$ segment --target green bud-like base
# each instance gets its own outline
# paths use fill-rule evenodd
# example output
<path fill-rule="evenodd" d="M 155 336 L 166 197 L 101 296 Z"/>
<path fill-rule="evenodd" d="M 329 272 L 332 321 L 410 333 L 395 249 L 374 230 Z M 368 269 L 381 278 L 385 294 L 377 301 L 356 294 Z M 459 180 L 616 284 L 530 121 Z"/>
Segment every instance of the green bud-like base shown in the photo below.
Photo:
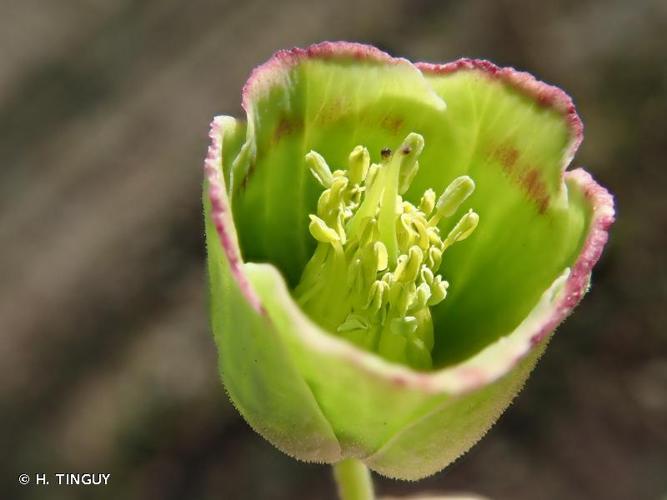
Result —
<path fill-rule="evenodd" d="M 316 180 L 325 188 L 318 201 L 317 215 L 310 215 L 310 233 L 319 244 L 305 268 L 295 292 L 296 299 L 305 312 L 322 327 L 338 334 L 364 349 L 376 352 L 386 359 L 424 370 L 431 368 L 434 337 L 430 308 L 445 299 L 449 284 L 438 272 L 444 251 L 451 245 L 468 237 L 476 228 L 479 218 L 472 210 L 466 213 L 443 240 L 438 225 L 442 218 L 452 216 L 474 189 L 474 182 L 467 176 L 457 177 L 438 199 L 432 189 L 425 191 L 417 207 L 403 198 L 419 168 L 418 158 L 424 148 L 424 139 L 420 134 L 410 133 L 396 150 L 382 149 L 380 162 L 371 164 L 369 150 L 359 145 L 350 153 L 347 170 L 331 170 L 322 156 L 313 151 L 306 155 L 306 162 Z"/>

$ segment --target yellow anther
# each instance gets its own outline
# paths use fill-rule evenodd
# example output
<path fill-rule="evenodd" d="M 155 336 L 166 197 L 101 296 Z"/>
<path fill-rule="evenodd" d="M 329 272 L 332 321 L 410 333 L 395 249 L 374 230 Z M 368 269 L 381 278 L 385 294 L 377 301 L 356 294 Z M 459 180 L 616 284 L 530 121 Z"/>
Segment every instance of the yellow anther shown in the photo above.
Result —
<path fill-rule="evenodd" d="M 441 263 L 442 257 L 442 250 L 437 247 L 433 246 L 429 248 L 427 259 L 428 266 L 432 269 L 434 273 L 437 271 Z"/>
<path fill-rule="evenodd" d="M 408 254 L 408 258 L 404 268 L 402 276 L 398 279 L 405 282 L 414 282 L 418 276 L 421 265 L 423 261 L 424 255 L 421 249 L 417 245 L 410 247 Z"/>
<path fill-rule="evenodd" d="M 355 147 L 348 157 L 348 174 L 351 184 L 359 184 L 365 180 L 369 169 L 370 161 L 370 156 L 368 150 L 364 147 L 360 145 Z"/>
<path fill-rule="evenodd" d="M 319 216 L 324 217 L 334 208 L 331 203 L 331 193 L 330 189 L 325 189 L 322 193 L 318 199 L 317 212 Z"/>
<path fill-rule="evenodd" d="M 454 214 L 461 204 L 471 195 L 475 188 L 474 180 L 467 176 L 462 176 L 455 179 L 451 182 L 437 201 L 435 209 L 435 213 L 429 221 L 429 225 L 435 225 L 444 217 L 449 217 Z"/>
<path fill-rule="evenodd" d="M 340 241 L 340 237 L 336 231 L 328 226 L 321 218 L 311 214 L 310 217 L 311 221 L 309 225 L 309 230 L 312 236 L 319 242 L 332 244 Z"/>
<path fill-rule="evenodd" d="M 377 271 L 382 271 L 386 269 L 388 265 L 388 257 L 387 250 L 385 246 L 381 241 L 377 241 L 374 245 L 374 250 L 376 258 L 377 266 Z"/>
<path fill-rule="evenodd" d="M 431 289 L 428 283 L 422 282 L 417 288 L 414 303 L 410 305 L 412 309 L 417 310 L 422 308 L 427 307 L 428 302 L 432 294 Z"/>
<path fill-rule="evenodd" d="M 418 236 L 418 240 L 417 244 L 421 249 L 425 251 L 428 249 L 430 242 L 429 234 L 427 230 L 427 227 L 423 220 L 419 220 L 422 218 L 414 217 L 412 221 L 412 225 L 415 229 Z"/>
<path fill-rule="evenodd" d="M 432 270 L 427 266 L 426 265 L 422 265 L 421 269 L 420 274 L 422 281 L 430 286 L 432 283 L 434 279 L 434 274 Z"/>
<path fill-rule="evenodd" d="M 312 174 L 321 185 L 326 188 L 330 187 L 333 180 L 333 175 L 328 165 L 323 157 L 318 153 L 314 151 L 311 151 L 305 155 L 306 164 Z"/>
<path fill-rule="evenodd" d="M 405 283 L 396 282 L 389 288 L 389 297 L 391 305 L 395 312 L 399 316 L 405 316 L 410 305 L 416 294 L 416 287 L 413 282 Z"/>
<path fill-rule="evenodd" d="M 399 218 L 397 230 L 397 238 L 400 249 L 404 249 L 408 248 L 413 245 L 417 238 L 417 234 L 412 227 L 411 222 L 411 215 L 404 213 Z"/>
<path fill-rule="evenodd" d="M 435 205 L 436 198 L 435 191 L 429 187 L 424 193 L 420 201 L 419 205 L 419 209 L 423 212 L 425 216 L 429 216 L 433 210 Z"/>
<path fill-rule="evenodd" d="M 442 241 L 440 237 L 439 227 L 435 226 L 429 226 L 427 229 L 429 240 L 431 245 L 438 246 L 439 248 L 442 244 Z"/>
<path fill-rule="evenodd" d="M 331 186 L 331 198 L 332 202 L 339 203 L 343 200 L 344 194 L 349 182 L 347 178 L 348 177 L 340 176 L 338 177 L 334 177 Z"/>
<path fill-rule="evenodd" d="M 403 275 L 404 271 L 408 258 L 407 254 L 401 254 L 397 259 L 397 263 L 393 273 L 392 280 L 397 281 L 401 280 L 401 276 Z"/>
<path fill-rule="evenodd" d="M 428 301 L 428 305 L 432 306 L 436 305 L 445 299 L 449 283 L 443 280 L 441 276 L 437 275 L 434 280 L 431 286 L 431 296 Z"/>
<path fill-rule="evenodd" d="M 344 225 L 344 216 L 342 211 L 339 211 L 336 217 L 335 222 L 335 229 L 339 236 L 341 243 L 344 244 L 347 242 L 347 238 Z"/>
<path fill-rule="evenodd" d="M 367 302 L 364 309 L 367 309 L 373 314 L 379 311 L 384 303 L 388 294 L 389 286 L 386 282 L 377 280 L 371 285 L 369 292 Z"/>
<path fill-rule="evenodd" d="M 464 215 L 449 233 L 444 243 L 444 249 L 456 242 L 465 240 L 466 238 L 470 236 L 477 226 L 479 219 L 478 214 L 471 210 L 470 210 Z"/>

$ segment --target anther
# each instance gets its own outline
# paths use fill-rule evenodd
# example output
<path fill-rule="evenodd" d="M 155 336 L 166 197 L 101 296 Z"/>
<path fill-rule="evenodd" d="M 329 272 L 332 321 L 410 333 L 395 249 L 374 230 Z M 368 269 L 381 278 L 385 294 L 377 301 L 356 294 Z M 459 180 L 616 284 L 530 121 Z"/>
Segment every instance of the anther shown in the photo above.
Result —
<path fill-rule="evenodd" d="M 326 188 L 330 187 L 333 180 L 333 175 L 324 158 L 318 153 L 314 151 L 310 151 L 305 157 L 306 163 L 312 174 L 321 185 Z"/>
<path fill-rule="evenodd" d="M 336 203 L 340 203 L 343 198 L 345 190 L 347 187 L 349 182 L 346 177 L 340 177 L 336 176 L 333 180 L 330 187 L 332 200 Z"/>
<path fill-rule="evenodd" d="M 416 296 L 414 302 L 411 306 L 412 309 L 417 310 L 427 307 L 428 302 L 432 294 L 431 289 L 428 283 L 422 282 L 417 288 L 416 292 Z"/>
<path fill-rule="evenodd" d="M 416 295 L 416 285 L 412 282 L 403 283 L 396 281 L 390 286 L 388 296 L 391 305 L 396 315 L 400 317 L 405 316 L 410 305 Z"/>
<path fill-rule="evenodd" d="M 456 242 L 465 240 L 475 229 L 479 221 L 479 216 L 471 209 L 463 216 L 450 232 L 444 242 L 444 249 Z"/>
<path fill-rule="evenodd" d="M 425 216 L 429 216 L 433 210 L 435 203 L 435 191 L 429 187 L 424 193 L 420 201 L 419 208 L 424 214 Z"/>
<path fill-rule="evenodd" d="M 379 311 L 384 303 L 389 289 L 389 285 L 383 281 L 376 280 L 371 286 L 369 292 L 367 301 L 365 307 L 367 309 L 373 314 Z"/>
<path fill-rule="evenodd" d="M 340 241 L 340 237 L 336 231 L 328 226 L 323 220 L 316 216 L 311 214 L 310 217 L 311 221 L 309 225 L 309 229 L 312 236 L 318 241 L 324 243 L 332 243 Z"/>
<path fill-rule="evenodd" d="M 407 256 L 400 256 L 402 257 L 407 257 L 402 261 L 403 265 L 399 272 L 398 265 L 395 272 L 396 280 L 406 283 L 414 282 L 419 272 L 423 259 L 423 253 L 418 246 L 412 246 L 409 250 Z"/>
<path fill-rule="evenodd" d="M 434 274 L 432 270 L 428 267 L 426 265 L 422 265 L 421 269 L 420 274 L 422 281 L 430 286 L 432 283 L 434 279 Z"/>
<path fill-rule="evenodd" d="M 377 241 L 374 245 L 374 250 L 376 258 L 377 266 L 377 271 L 382 271 L 386 269 L 388 265 L 388 257 L 387 250 L 385 246 L 381 241 Z"/>
<path fill-rule="evenodd" d="M 429 233 L 426 226 L 423 221 L 416 217 L 412 221 L 412 225 L 415 229 L 418 236 L 418 243 L 417 243 L 422 250 L 427 250 L 430 244 L 430 240 Z"/>
<path fill-rule="evenodd" d="M 357 185 L 364 181 L 366 178 L 370 164 L 370 156 L 368 150 L 360 145 L 355 147 L 348 157 L 348 175 L 351 183 Z"/>
<path fill-rule="evenodd" d="M 442 257 L 442 250 L 437 247 L 433 246 L 429 248 L 427 259 L 428 266 L 432 269 L 434 273 L 438 270 L 441 263 Z"/>
<path fill-rule="evenodd" d="M 435 209 L 435 213 L 429 221 L 429 225 L 435 225 L 444 217 L 449 217 L 454 214 L 461 204 L 471 195 L 475 188 L 474 180 L 467 176 L 462 176 L 455 179 L 448 186 L 438 200 Z"/>
<path fill-rule="evenodd" d="M 449 283 L 443 280 L 441 276 L 437 275 L 434 280 L 431 286 L 431 296 L 428 301 L 428 305 L 432 306 L 436 305 L 445 299 Z"/>

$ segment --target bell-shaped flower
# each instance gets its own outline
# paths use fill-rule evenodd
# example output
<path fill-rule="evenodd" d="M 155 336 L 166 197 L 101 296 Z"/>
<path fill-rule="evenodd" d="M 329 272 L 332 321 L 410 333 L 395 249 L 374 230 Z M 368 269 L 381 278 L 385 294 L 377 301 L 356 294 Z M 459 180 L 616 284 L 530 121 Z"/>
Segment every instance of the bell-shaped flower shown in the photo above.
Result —
<path fill-rule="evenodd" d="M 242 93 L 246 121 L 224 116 L 213 119 L 204 193 L 212 322 L 223 382 L 235 407 L 258 433 L 289 455 L 303 460 L 333 463 L 355 458 L 385 476 L 416 480 L 440 470 L 478 441 L 518 393 L 556 328 L 588 290 L 592 267 L 600 256 L 614 215 L 612 197 L 582 169 L 566 170 L 582 138 L 582 124 L 568 95 L 524 73 L 469 59 L 442 65 L 415 63 L 390 56 L 370 46 L 347 43 L 324 43 L 310 47 L 279 52 L 253 72 Z"/>

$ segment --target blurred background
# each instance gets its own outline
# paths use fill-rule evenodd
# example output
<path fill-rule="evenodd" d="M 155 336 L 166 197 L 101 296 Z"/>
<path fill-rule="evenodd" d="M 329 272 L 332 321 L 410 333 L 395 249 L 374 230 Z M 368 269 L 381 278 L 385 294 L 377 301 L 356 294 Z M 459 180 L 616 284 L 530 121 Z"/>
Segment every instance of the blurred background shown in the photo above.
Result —
<path fill-rule="evenodd" d="M 215 348 L 207 324 L 200 188 L 209 119 L 218 113 L 241 115 L 240 90 L 251 69 L 279 49 L 336 38 L 368 42 L 408 59 L 441 62 L 464 56 L 486 58 L 530 72 L 572 94 L 586 126 L 586 137 L 574 164 L 584 166 L 617 196 L 618 219 L 587 298 L 559 331 L 523 392 L 482 442 L 446 470 L 417 484 L 377 479 L 379 493 L 396 495 L 421 491 L 472 491 L 498 499 L 663 499 L 667 493 L 667 278 L 665 263 L 666 228 L 667 4 L 664 0 L 511 1 L 347 0 L 320 2 L 301 0 L 190 0 L 2 0 L 0 10 L 0 499 L 334 499 L 329 467 L 296 463 L 253 433 L 229 404 L 218 377 Z M 111 472 L 110 486 L 93 488 L 17 486 L 17 475 L 22 473 Z"/>

